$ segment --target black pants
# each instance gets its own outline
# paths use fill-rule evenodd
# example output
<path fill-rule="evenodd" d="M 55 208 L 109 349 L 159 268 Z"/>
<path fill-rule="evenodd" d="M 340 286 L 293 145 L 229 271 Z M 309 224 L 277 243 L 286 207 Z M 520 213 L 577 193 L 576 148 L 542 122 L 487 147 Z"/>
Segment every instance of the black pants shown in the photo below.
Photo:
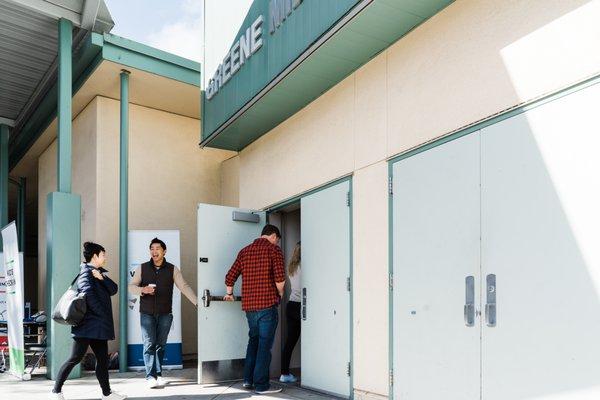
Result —
<path fill-rule="evenodd" d="M 74 367 L 81 362 L 86 353 L 89 345 L 96 356 L 96 364 L 95 373 L 102 389 L 103 395 L 108 396 L 111 392 L 109 383 L 108 362 L 108 349 L 107 340 L 100 340 L 84 338 L 75 338 L 74 341 L 70 358 L 63 364 L 58 373 L 53 390 L 54 393 L 61 393 L 62 387 L 68 376 Z"/>
<path fill-rule="evenodd" d="M 300 336 L 301 330 L 301 322 L 300 318 L 301 310 L 301 302 L 289 301 L 286 307 L 287 335 L 281 358 L 281 375 L 287 375 L 291 372 L 289 370 L 290 362 L 294 348 Z"/>

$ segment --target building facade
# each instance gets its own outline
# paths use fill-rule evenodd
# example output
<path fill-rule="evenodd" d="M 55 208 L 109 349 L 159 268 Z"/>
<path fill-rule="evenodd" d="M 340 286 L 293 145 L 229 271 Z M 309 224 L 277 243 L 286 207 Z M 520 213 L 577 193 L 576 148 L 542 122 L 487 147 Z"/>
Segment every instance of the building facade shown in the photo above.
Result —
<path fill-rule="evenodd" d="M 596 177 L 599 120 L 595 109 L 600 100 L 599 1 L 385 0 L 280 1 L 255 0 L 217 71 L 208 71 L 208 86 L 203 90 L 189 80 L 199 78 L 199 67 L 134 46 L 135 51 L 162 64 L 118 62 L 109 50 L 132 48 L 107 35 L 103 63 L 73 97 L 73 191 L 81 195 L 81 239 L 94 238 L 109 247 L 109 263 L 118 266 L 119 233 L 118 168 L 119 113 L 118 73 L 130 69 L 132 93 L 140 97 L 130 105 L 129 229 L 179 229 L 182 235 L 182 271 L 198 293 L 222 294 L 224 274 L 240 248 L 258 234 L 264 222 L 277 224 L 283 232 L 282 247 L 288 260 L 297 241 L 302 242 L 302 336 L 292 362 L 306 387 L 337 396 L 360 399 L 592 399 L 600 395 L 600 316 L 600 255 L 597 250 L 600 190 Z M 245 350 L 245 321 L 237 303 L 201 305 L 197 313 L 184 301 L 183 352 L 197 358 L 199 383 L 237 378 Z M 45 199 L 56 183 L 56 134 L 51 124 L 10 171 L 15 179 L 35 170 L 38 205 L 38 301 L 41 309 L 47 296 Z M 273 376 L 278 376 L 278 357 L 286 326 L 282 322 L 274 348 Z M 124 305 L 115 301 L 114 314 L 117 320 Z"/>

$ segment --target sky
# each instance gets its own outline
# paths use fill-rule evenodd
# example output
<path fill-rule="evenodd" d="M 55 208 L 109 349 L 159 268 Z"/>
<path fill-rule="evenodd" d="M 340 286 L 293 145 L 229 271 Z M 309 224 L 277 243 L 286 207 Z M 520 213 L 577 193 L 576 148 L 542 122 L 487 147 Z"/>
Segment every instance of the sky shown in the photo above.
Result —
<path fill-rule="evenodd" d="M 114 27 L 111 33 L 199 62 L 203 63 L 203 82 L 207 76 L 212 76 L 234 39 L 253 0 L 105 0 L 115 23 Z M 203 50 L 203 37 L 205 29 L 208 42 Z M 206 9 L 206 21 L 202 16 Z M 206 53 L 206 59 L 202 58 Z"/>

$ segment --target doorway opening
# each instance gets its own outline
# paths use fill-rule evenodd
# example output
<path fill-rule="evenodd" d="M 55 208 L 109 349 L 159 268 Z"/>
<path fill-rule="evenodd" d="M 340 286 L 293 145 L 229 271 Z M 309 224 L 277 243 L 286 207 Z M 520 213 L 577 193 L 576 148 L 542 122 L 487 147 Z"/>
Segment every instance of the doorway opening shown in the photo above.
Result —
<path fill-rule="evenodd" d="M 294 275 L 290 277 L 290 267 L 296 246 L 301 241 L 301 204 L 299 200 L 275 212 L 270 213 L 268 217 L 269 223 L 278 227 L 282 235 L 280 246 L 284 254 L 286 273 L 287 279 L 285 293 L 279 309 L 280 322 L 277 329 L 273 350 L 273 357 L 271 365 L 271 378 L 278 379 L 285 372 L 292 374 L 297 380 L 293 385 L 301 385 L 302 370 L 301 365 L 301 331 L 293 350 L 289 350 L 293 343 L 288 343 L 288 340 L 293 342 L 293 338 L 297 330 L 301 330 L 301 299 L 298 292 L 301 294 L 302 281 L 301 277 L 302 271 L 301 264 Z M 282 368 L 289 356 L 289 370 L 285 371 Z"/>

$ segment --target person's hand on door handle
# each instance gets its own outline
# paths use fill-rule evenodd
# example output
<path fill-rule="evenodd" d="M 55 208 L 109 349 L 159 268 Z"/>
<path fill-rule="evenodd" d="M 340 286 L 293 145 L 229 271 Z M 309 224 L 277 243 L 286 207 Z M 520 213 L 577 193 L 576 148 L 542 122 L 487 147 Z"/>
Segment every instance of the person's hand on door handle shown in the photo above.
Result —
<path fill-rule="evenodd" d="M 235 300 L 233 294 L 226 294 L 223 298 L 224 301 L 233 301 Z"/>

